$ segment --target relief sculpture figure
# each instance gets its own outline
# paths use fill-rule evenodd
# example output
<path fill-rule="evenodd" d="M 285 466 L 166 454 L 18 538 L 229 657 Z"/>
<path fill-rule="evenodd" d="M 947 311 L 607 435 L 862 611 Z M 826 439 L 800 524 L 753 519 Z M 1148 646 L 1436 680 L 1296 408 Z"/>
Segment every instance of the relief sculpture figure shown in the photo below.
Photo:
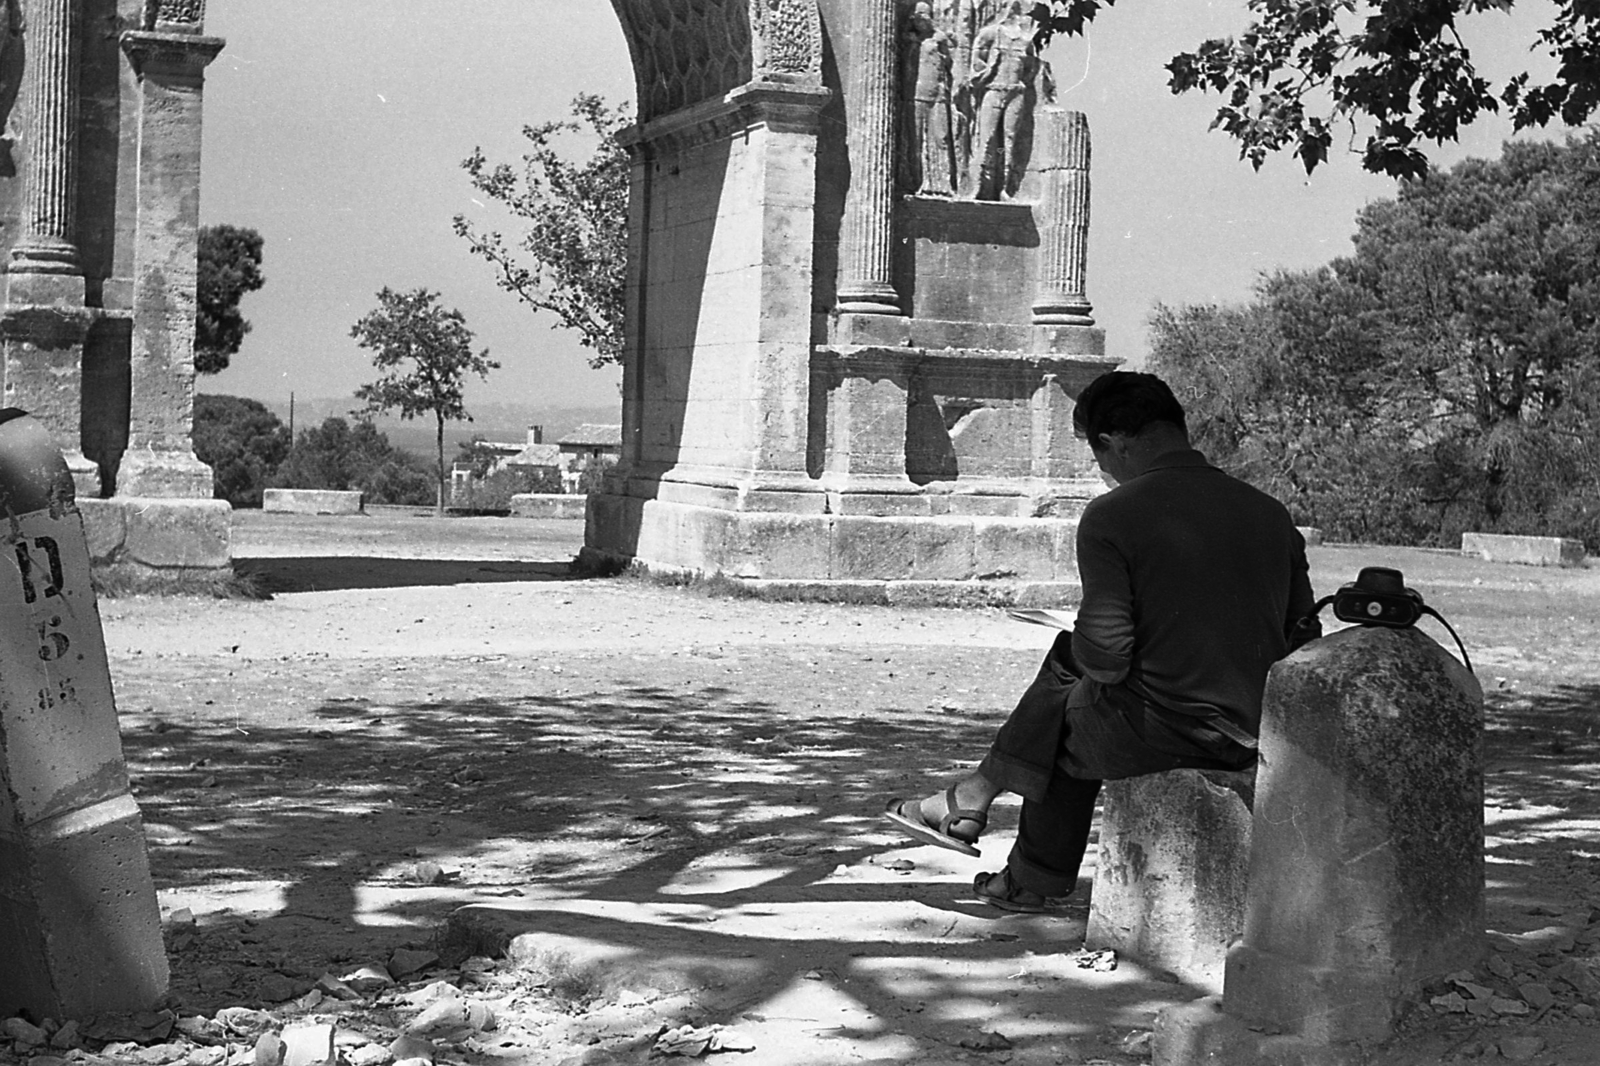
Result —
<path fill-rule="evenodd" d="M 1014 197 L 1026 167 L 1032 113 L 1040 96 L 1053 103 L 1055 87 L 1048 65 L 1038 57 L 1021 0 L 1008 0 L 995 21 L 978 32 L 973 44 L 969 88 L 976 99 L 972 157 L 974 196 L 982 201 Z"/>
<path fill-rule="evenodd" d="M 953 135 L 952 92 L 954 63 L 951 36 L 938 28 L 934 20 L 932 4 L 926 0 L 918 0 L 910 14 L 901 49 L 902 114 L 900 163 L 901 167 L 901 187 L 906 193 L 945 197 L 954 196 L 956 167 Z"/>

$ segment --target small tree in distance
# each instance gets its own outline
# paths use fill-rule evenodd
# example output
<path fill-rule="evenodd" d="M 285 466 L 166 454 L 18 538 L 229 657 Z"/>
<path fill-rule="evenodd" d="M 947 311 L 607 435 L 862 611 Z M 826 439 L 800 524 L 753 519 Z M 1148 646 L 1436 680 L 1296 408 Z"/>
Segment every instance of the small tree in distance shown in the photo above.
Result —
<path fill-rule="evenodd" d="M 407 420 L 431 413 L 436 420 L 437 495 L 436 514 L 443 516 L 445 504 L 444 426 L 447 421 L 471 420 L 463 405 L 464 379 L 469 372 L 484 378 L 501 364 L 489 359 L 487 350 L 472 352 L 473 335 L 459 311 L 438 306 L 438 294 L 421 288 L 402 294 L 385 287 L 378 294 L 379 307 L 361 318 L 351 329 L 351 335 L 361 347 L 371 350 L 374 366 L 384 372 L 378 380 L 356 389 L 355 396 L 366 403 L 366 413 L 395 413 Z"/>

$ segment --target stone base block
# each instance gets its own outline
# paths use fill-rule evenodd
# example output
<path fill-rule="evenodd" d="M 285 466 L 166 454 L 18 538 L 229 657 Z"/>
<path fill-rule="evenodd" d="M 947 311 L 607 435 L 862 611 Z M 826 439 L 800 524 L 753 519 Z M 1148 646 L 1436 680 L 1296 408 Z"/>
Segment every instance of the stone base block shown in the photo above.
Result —
<path fill-rule="evenodd" d="M 188 452 L 177 450 L 130 447 L 124 454 L 117 469 L 116 488 L 118 496 L 157 498 L 210 500 L 214 494 L 213 469 Z"/>
<path fill-rule="evenodd" d="M 910 336 L 910 319 L 904 316 L 883 314 L 869 314 L 845 312 L 834 316 L 829 336 L 832 343 L 847 346 L 902 346 L 908 343 Z"/>
<path fill-rule="evenodd" d="M 734 511 L 611 494 L 589 496 L 584 562 L 592 566 L 634 565 L 655 572 L 696 574 L 752 583 L 781 583 L 807 597 L 855 599 L 862 583 L 918 583 L 932 602 L 1052 603 L 1075 602 L 1077 591 L 1074 536 L 1077 518 L 1020 520 L 964 516 L 912 516 L 886 517 Z"/>
<path fill-rule="evenodd" d="M 1098 853 L 1085 945 L 1095 950 L 1108 948 L 1220 994 L 1228 947 L 1243 931 L 1249 872 L 1251 825 L 1255 772 L 1175 771 L 1105 783 Z"/>
<path fill-rule="evenodd" d="M 513 494 L 510 500 L 510 512 L 513 516 L 549 519 L 584 519 L 587 506 L 587 496 L 583 494 L 527 494 Z"/>
<path fill-rule="evenodd" d="M 231 530 L 232 508 L 226 501 L 218 500 L 116 497 L 106 500 L 79 500 L 91 559 L 96 565 L 131 564 L 157 571 L 206 573 L 227 572 L 231 567 Z"/>
<path fill-rule="evenodd" d="M 86 1018 L 103 1012 L 150 1010 L 166 992 L 169 977 L 141 818 L 132 798 L 124 795 L 26 827 L 19 835 L 0 830 L 0 943 L 6 944 L 6 963 L 0 967 L 0 1018 L 25 1010 L 38 1018 Z"/>
<path fill-rule="evenodd" d="M 1157 1014 L 1153 1034 L 1153 1066 L 1364 1066 L 1370 1060 L 1366 1050 L 1355 1044 L 1331 1045 L 1314 1043 L 1296 1035 L 1270 1034 L 1247 1028 L 1241 1021 L 1222 1012 L 1220 998 L 1214 996 L 1162 1010 Z"/>
<path fill-rule="evenodd" d="M 263 511 L 306 514 L 347 515 L 363 513 L 363 495 L 358 491 L 269 488 L 263 491 Z"/>
<path fill-rule="evenodd" d="M 1324 536 L 1321 528 L 1308 526 L 1297 527 L 1308 547 L 1321 546 L 1324 542 Z"/>
<path fill-rule="evenodd" d="M 1586 551 L 1582 541 L 1565 538 L 1474 533 L 1462 534 L 1461 552 L 1466 555 L 1475 555 L 1487 561 L 1540 566 L 1581 566 L 1585 558 Z"/>

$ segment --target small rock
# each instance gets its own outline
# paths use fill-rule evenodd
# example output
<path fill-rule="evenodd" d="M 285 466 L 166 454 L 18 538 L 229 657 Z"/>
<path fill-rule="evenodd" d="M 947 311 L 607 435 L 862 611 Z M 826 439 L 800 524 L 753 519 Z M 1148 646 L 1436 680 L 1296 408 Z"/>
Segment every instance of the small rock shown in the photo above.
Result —
<path fill-rule="evenodd" d="M 437 1002 L 426 1008 L 406 1026 L 406 1032 L 420 1036 L 434 1038 L 464 1031 L 484 1031 L 494 1029 L 496 1021 L 493 1012 L 487 1005 L 476 1000 L 458 999 L 445 999 Z"/>
<path fill-rule="evenodd" d="M 228 1056 L 228 1048 L 217 1046 L 190 1048 L 185 1061 L 185 1066 L 223 1066 Z"/>
<path fill-rule="evenodd" d="M 1591 1020 L 1595 1018 L 1597 1014 L 1596 1008 L 1586 1003 L 1579 1003 L 1572 1007 L 1570 1013 L 1575 1017 L 1585 1020 Z"/>
<path fill-rule="evenodd" d="M 1491 1010 L 1498 1015 L 1526 1015 L 1530 1009 L 1528 1004 L 1519 1000 L 1513 1000 L 1495 996 L 1490 1002 Z"/>
<path fill-rule="evenodd" d="M 12 1017 L 0 1022 L 0 1031 L 23 1048 L 30 1048 L 42 1046 L 48 1042 L 49 1036 L 42 1028 L 34 1025 L 19 1017 Z"/>
<path fill-rule="evenodd" d="M 958 1040 L 958 1046 L 972 1050 L 983 1051 L 1000 1051 L 1012 1049 L 1013 1045 L 1009 1039 L 997 1031 L 983 1031 L 976 1037 L 966 1037 Z"/>
<path fill-rule="evenodd" d="M 1531 954 L 1554 953 L 1569 953 L 1575 948 L 1577 931 L 1566 926 L 1554 925 L 1520 934 L 1497 934 L 1498 938 L 1512 943 L 1521 950 Z"/>
<path fill-rule="evenodd" d="M 392 953 L 387 966 L 388 972 L 395 978 L 402 978 L 437 964 L 439 960 L 438 955 L 432 951 L 398 948 Z"/>
<path fill-rule="evenodd" d="M 1498 1045 L 1500 1054 L 1508 1060 L 1515 1062 L 1527 1062 L 1544 1049 L 1546 1041 L 1539 1036 L 1516 1036 L 1501 1039 Z"/>
<path fill-rule="evenodd" d="M 388 1050 L 396 1060 L 396 1066 L 401 1062 L 409 1060 L 419 1060 L 425 1063 L 432 1063 L 434 1051 L 431 1041 L 416 1035 L 408 1033 L 400 1036 L 388 1045 Z"/>
<path fill-rule="evenodd" d="M 487 956 L 472 956 L 462 962 L 459 968 L 463 975 L 472 974 L 483 974 L 495 972 L 499 969 L 499 963 Z"/>
<path fill-rule="evenodd" d="M 176 1017 L 172 1012 L 163 1010 L 156 1012 L 109 1012 L 96 1016 L 83 1026 L 83 1034 L 86 1039 L 107 1042 L 129 1042 L 144 1044 L 165 1040 L 172 1030 Z"/>
<path fill-rule="evenodd" d="M 339 999 L 349 1001 L 358 1000 L 362 997 L 357 991 L 341 980 L 328 973 L 324 973 L 316 983 L 316 988 L 326 995 Z"/>
<path fill-rule="evenodd" d="M 286 1048 L 283 1041 L 276 1033 L 268 1032 L 260 1035 L 255 1043 L 253 1061 L 254 1066 L 283 1066 Z"/>
<path fill-rule="evenodd" d="M 1486 964 L 1486 968 L 1497 977 L 1508 980 L 1512 978 L 1515 972 L 1513 965 L 1502 955 L 1494 953 L 1489 955 Z"/>
<path fill-rule="evenodd" d="M 179 1018 L 174 1024 L 174 1030 L 196 1043 L 205 1044 L 222 1043 L 227 1037 L 227 1029 L 221 1024 L 200 1014 Z"/>
<path fill-rule="evenodd" d="M 459 988 L 447 981 L 438 980 L 403 995 L 403 999 L 412 1006 L 420 1006 L 440 1000 L 451 998 L 460 998 L 462 994 Z"/>
<path fill-rule="evenodd" d="M 171 912 L 168 917 L 168 925 L 174 929 L 193 928 L 196 924 L 195 916 L 190 908 L 180 908 Z"/>
<path fill-rule="evenodd" d="M 429 861 L 423 861 L 411 865 L 405 868 L 402 875 L 404 879 L 420 884 L 429 885 L 440 883 L 445 880 L 445 873 L 442 867 L 437 863 Z"/>
<path fill-rule="evenodd" d="M 334 1025 L 321 1023 L 288 1027 L 280 1035 L 284 1046 L 283 1066 L 336 1066 L 337 1060 L 334 1045 Z"/>
<path fill-rule="evenodd" d="M 1120 1043 L 1121 1049 L 1126 1054 L 1141 1057 L 1149 1057 L 1152 1050 L 1153 1032 L 1147 1030 L 1133 1032 L 1124 1037 Z"/>
<path fill-rule="evenodd" d="M 165 1066 L 185 1058 L 188 1050 L 186 1046 L 172 1043 L 163 1043 L 141 1048 L 132 1055 L 131 1061 L 142 1066 Z"/>
<path fill-rule="evenodd" d="M 1430 1000 L 1430 1004 L 1438 1011 L 1442 1013 L 1464 1013 L 1467 1008 L 1467 1001 L 1458 993 L 1453 992 L 1445 995 L 1435 996 Z"/>
<path fill-rule="evenodd" d="M 82 1043 L 79 1024 L 74 1020 L 69 1020 L 50 1036 L 49 1044 L 53 1048 L 64 1050 L 79 1048 Z"/>
<path fill-rule="evenodd" d="M 313 1009 L 322 1003 L 326 997 L 320 989 L 313 988 L 295 1000 L 295 1007 L 301 1010 L 309 1010 Z"/>
<path fill-rule="evenodd" d="M 344 1056 L 351 1066 L 384 1066 L 392 1061 L 393 1055 L 389 1050 L 379 1044 L 366 1044 L 346 1051 Z"/>
<path fill-rule="evenodd" d="M 1493 992 L 1490 988 L 1468 981 L 1456 979 L 1453 983 L 1468 994 L 1472 999 L 1488 1001 L 1493 998 Z"/>
<path fill-rule="evenodd" d="M 227 1007 L 216 1011 L 215 1021 L 234 1034 L 248 1038 L 258 1036 L 275 1026 L 275 1020 L 269 1013 L 245 1007 Z"/>
<path fill-rule="evenodd" d="M 1519 985 L 1518 992 L 1522 999 L 1534 1010 L 1542 1010 L 1554 1004 L 1555 998 L 1550 988 L 1545 983 L 1531 982 Z"/>
<path fill-rule="evenodd" d="M 1570 959 L 1549 970 L 1549 976 L 1565 982 L 1582 995 L 1589 997 L 1600 995 L 1600 979 L 1584 964 L 1574 959 Z"/>
<path fill-rule="evenodd" d="M 394 979 L 383 966 L 376 964 L 369 964 L 349 974 L 344 975 L 341 979 L 346 985 L 358 992 L 370 992 L 395 985 Z"/>

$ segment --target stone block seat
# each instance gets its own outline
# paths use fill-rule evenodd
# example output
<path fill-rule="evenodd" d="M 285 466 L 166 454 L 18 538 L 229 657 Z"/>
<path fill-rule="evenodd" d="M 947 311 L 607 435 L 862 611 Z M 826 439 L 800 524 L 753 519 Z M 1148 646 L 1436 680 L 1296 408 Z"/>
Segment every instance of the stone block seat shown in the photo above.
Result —
<path fill-rule="evenodd" d="M 1098 852 L 1085 945 L 1096 950 L 1107 948 L 1143 964 L 1169 972 L 1194 985 L 1220 993 L 1228 947 L 1243 931 L 1249 872 L 1251 828 L 1256 773 L 1254 768 L 1240 772 L 1179 770 L 1105 783 Z"/>

